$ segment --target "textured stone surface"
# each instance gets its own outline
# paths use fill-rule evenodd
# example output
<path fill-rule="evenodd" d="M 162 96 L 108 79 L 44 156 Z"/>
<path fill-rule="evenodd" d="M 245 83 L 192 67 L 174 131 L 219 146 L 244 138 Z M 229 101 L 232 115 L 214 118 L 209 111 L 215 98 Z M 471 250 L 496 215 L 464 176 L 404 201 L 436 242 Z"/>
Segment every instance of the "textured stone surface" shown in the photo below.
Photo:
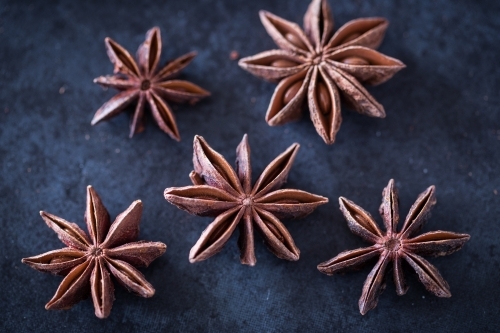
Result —
<path fill-rule="evenodd" d="M 240 69 L 228 56 L 233 49 L 245 57 L 275 46 L 259 22 L 258 9 L 266 9 L 280 16 L 301 23 L 308 1 L 84 1 L 34 2 L 10 0 L 0 3 L 0 238 L 0 330 L 15 331 L 159 331 L 244 331 L 275 332 L 340 330 L 368 332 L 418 330 L 422 332 L 492 330 L 499 325 L 500 237 L 500 139 L 498 41 L 500 6 L 497 1 L 403 1 L 331 1 L 337 27 L 354 17 L 383 16 L 392 22 L 380 51 L 403 61 L 408 67 L 381 86 L 369 89 L 387 111 L 387 119 L 373 119 L 344 110 L 342 127 L 333 146 L 325 146 L 308 119 L 280 127 L 268 127 L 263 117 L 276 84 L 263 82 Z M 257 237 L 255 268 L 240 266 L 235 235 L 220 254 L 198 265 L 188 264 L 188 252 L 211 219 L 190 216 L 163 200 L 164 187 L 189 185 L 193 135 L 200 134 L 232 163 L 236 146 L 245 132 L 249 134 L 255 175 L 259 173 L 271 160 L 295 141 L 302 145 L 287 185 L 325 196 L 331 200 L 305 219 L 285 222 L 302 254 L 299 262 L 287 262 L 274 257 Z M 55 292 L 61 278 L 37 272 L 21 264 L 21 258 L 60 247 L 58 239 L 37 214 L 42 209 L 83 225 L 85 185 L 96 187 L 113 217 L 136 199 L 142 199 L 144 207 L 140 238 L 166 242 L 168 252 L 143 272 L 158 292 L 152 299 L 141 299 L 116 286 L 116 300 L 110 317 L 103 321 L 95 318 L 90 298 L 68 311 L 44 311 L 44 305 Z M 451 286 L 452 299 L 440 299 L 428 293 L 413 274 L 408 274 L 408 295 L 397 297 L 389 275 L 388 284 L 377 308 L 362 318 L 356 305 L 369 267 L 348 275 L 329 277 L 317 272 L 316 265 L 344 250 L 365 245 L 350 233 L 338 208 L 337 198 L 342 194 L 376 215 L 382 189 L 390 178 L 395 178 L 400 191 L 401 209 L 405 213 L 418 194 L 435 183 L 438 203 L 425 230 L 451 230 L 472 235 L 463 250 L 448 257 L 431 259 Z M 89 123 L 95 111 L 115 93 L 91 83 L 94 77 L 113 72 L 102 42 L 108 35 L 135 53 L 147 30 L 156 24 L 163 30 L 163 61 L 196 49 L 200 54 L 181 76 L 213 92 L 211 97 L 194 106 L 174 105 L 182 142 L 175 143 L 149 120 L 144 133 L 128 140 L 128 117 L 124 114 L 92 128 Z"/>

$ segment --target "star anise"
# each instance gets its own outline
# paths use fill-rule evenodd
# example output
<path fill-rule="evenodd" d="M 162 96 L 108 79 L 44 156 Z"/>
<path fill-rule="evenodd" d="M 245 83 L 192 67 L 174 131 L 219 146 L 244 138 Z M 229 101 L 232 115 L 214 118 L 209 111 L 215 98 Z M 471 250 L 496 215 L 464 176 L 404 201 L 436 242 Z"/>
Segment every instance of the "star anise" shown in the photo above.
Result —
<path fill-rule="evenodd" d="M 428 291 L 439 297 L 451 297 L 448 284 L 442 277 L 436 268 L 419 255 L 438 256 L 448 255 L 461 249 L 470 238 L 469 234 L 461 234 L 445 231 L 434 231 L 415 236 L 420 230 L 430 216 L 430 211 L 436 202 L 435 195 L 435 187 L 431 186 L 417 197 L 416 201 L 411 208 L 400 231 L 396 232 L 399 219 L 399 199 L 393 180 L 390 180 L 388 186 L 382 191 L 383 199 L 379 210 L 385 226 L 386 232 L 382 232 L 370 214 L 346 198 L 339 197 L 340 208 L 345 217 L 352 232 L 375 245 L 350 251 L 345 251 L 331 259 L 318 265 L 318 269 L 325 274 L 331 275 L 360 267 L 368 260 L 378 256 L 378 261 L 366 279 L 359 303 L 360 312 L 364 315 L 370 310 L 376 307 L 380 293 L 385 289 L 384 274 L 389 262 L 393 262 L 393 276 L 397 294 L 402 295 L 406 293 L 408 288 L 405 283 L 402 268 L 402 258 L 416 271 L 420 280 Z"/>
<path fill-rule="evenodd" d="M 224 157 L 212 149 L 202 137 L 195 135 L 193 160 L 194 170 L 189 175 L 194 186 L 166 188 L 164 195 L 167 201 L 192 214 L 203 216 L 217 216 L 215 220 L 208 226 L 190 252 L 189 259 L 191 263 L 202 261 L 218 253 L 229 239 L 235 228 L 239 225 L 239 236 L 240 260 L 242 264 L 255 265 L 256 261 L 254 250 L 254 226 L 260 231 L 270 251 L 280 258 L 293 261 L 298 260 L 300 252 L 288 231 L 279 219 L 298 218 L 308 215 L 318 206 L 326 203 L 329 199 L 310 193 L 293 189 L 279 189 L 285 182 L 299 148 L 297 143 L 292 145 L 268 165 L 252 188 L 250 149 L 246 133 L 237 149 L 236 172 L 224 158 Z"/>
<path fill-rule="evenodd" d="M 265 11 L 260 11 L 260 18 L 269 35 L 281 49 L 268 51 L 239 60 L 239 65 L 254 75 L 270 81 L 279 81 L 269 105 L 265 120 L 272 126 L 280 125 L 298 119 L 301 115 L 306 94 L 311 119 L 318 133 L 327 144 L 333 144 L 341 123 L 341 97 L 346 104 L 360 113 L 373 117 L 385 117 L 384 109 L 360 83 L 375 85 L 385 82 L 405 66 L 401 61 L 384 55 L 374 50 L 381 44 L 389 22 L 383 18 L 363 18 L 350 21 L 333 33 L 334 24 L 330 8 L 326 0 L 313 0 L 304 17 L 304 31 L 297 25 Z"/>
<path fill-rule="evenodd" d="M 191 62 L 196 55 L 196 52 L 191 52 L 169 62 L 162 69 L 157 69 L 160 58 L 162 45 L 159 27 L 154 27 L 147 32 L 145 42 L 141 44 L 137 52 L 137 63 L 131 55 L 121 46 L 109 37 L 104 40 L 108 56 L 114 65 L 114 71 L 115 75 L 98 77 L 93 81 L 105 87 L 112 87 L 122 91 L 102 106 L 96 113 L 91 123 L 93 125 L 117 115 L 127 106 L 132 103 L 137 102 L 134 114 L 130 123 L 130 137 L 144 130 L 143 117 L 146 102 L 149 104 L 154 120 L 162 130 L 175 140 L 179 141 L 180 137 L 172 110 L 167 103 L 167 100 L 179 103 L 186 102 L 193 104 L 211 93 L 190 82 L 182 80 L 172 80 L 175 76 Z"/>
<path fill-rule="evenodd" d="M 95 315 L 100 318 L 106 318 L 110 313 L 114 299 L 114 287 L 110 277 L 110 273 L 127 289 L 139 296 L 148 298 L 153 296 L 155 292 L 154 288 L 134 266 L 147 266 L 166 251 L 166 245 L 160 242 L 136 241 L 139 231 L 139 225 L 142 212 L 142 202 L 138 200 L 133 202 L 129 208 L 116 217 L 115 221 L 110 226 L 110 219 L 107 211 L 98 195 L 92 187 L 87 186 L 87 204 L 84 218 L 89 232 L 90 238 L 75 224 L 54 215 L 41 211 L 40 214 L 48 226 L 56 232 L 59 238 L 67 247 L 59 250 L 55 250 L 36 256 L 22 259 L 22 262 L 37 270 L 65 276 L 54 296 L 46 305 L 45 309 L 68 309 L 81 300 L 91 294 L 95 310 Z"/>

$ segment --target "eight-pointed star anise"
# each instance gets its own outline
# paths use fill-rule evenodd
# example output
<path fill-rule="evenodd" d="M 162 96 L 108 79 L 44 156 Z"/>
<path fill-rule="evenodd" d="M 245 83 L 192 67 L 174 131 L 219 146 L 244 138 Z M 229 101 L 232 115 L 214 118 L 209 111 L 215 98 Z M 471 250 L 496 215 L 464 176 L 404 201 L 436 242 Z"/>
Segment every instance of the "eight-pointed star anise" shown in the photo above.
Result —
<path fill-rule="evenodd" d="M 105 38 L 105 44 L 108 56 L 114 65 L 114 71 L 115 75 L 98 77 L 93 81 L 105 87 L 112 87 L 122 91 L 102 106 L 96 113 L 91 123 L 93 125 L 110 118 L 121 112 L 124 108 L 133 102 L 137 102 L 136 108 L 130 123 L 130 137 L 144 130 L 143 118 L 146 101 L 149 105 L 151 112 L 155 121 L 162 130 L 175 140 L 179 141 L 180 137 L 173 113 L 166 100 L 179 103 L 186 102 L 193 104 L 202 98 L 209 96 L 209 92 L 190 82 L 182 80 L 172 80 L 176 75 L 189 64 L 196 55 L 196 51 L 189 53 L 167 63 L 164 67 L 157 69 L 160 58 L 162 45 L 159 27 L 154 27 L 147 32 L 145 42 L 141 44 L 137 52 L 137 63 L 131 55 L 121 46 L 110 38 Z"/>
<path fill-rule="evenodd" d="M 363 18 L 350 21 L 333 33 L 334 26 L 329 5 L 326 0 L 313 0 L 304 16 L 304 31 L 297 25 L 265 11 L 260 11 L 260 18 L 268 33 L 281 50 L 272 50 L 239 60 L 239 65 L 254 75 L 270 81 L 279 81 L 269 105 L 265 120 L 272 126 L 281 125 L 297 119 L 301 116 L 304 100 L 306 95 L 311 119 L 318 133 L 327 144 L 332 144 L 340 127 L 341 119 L 341 96 L 346 104 L 360 113 L 373 117 L 385 117 L 384 109 L 360 83 L 376 85 L 385 82 L 405 66 L 401 61 L 384 55 L 374 50 L 381 44 L 389 22 L 383 18 Z"/>
<path fill-rule="evenodd" d="M 369 247 L 343 252 L 332 259 L 318 265 L 318 269 L 322 272 L 329 275 L 349 270 L 360 266 L 370 259 L 379 256 L 378 261 L 366 279 L 359 303 L 360 312 L 364 315 L 370 310 L 376 307 L 379 294 L 385 289 L 384 274 L 389 263 L 393 261 L 393 272 L 397 295 L 404 295 L 407 290 L 402 269 L 402 262 L 403 258 L 416 272 L 420 280 L 427 290 L 439 297 L 451 297 L 449 287 L 436 268 L 420 255 L 439 256 L 448 255 L 461 249 L 470 238 L 469 234 L 461 234 L 445 231 L 434 231 L 415 236 L 420 230 L 430 215 L 430 211 L 436 202 L 434 185 L 421 193 L 411 208 L 400 231 L 396 231 L 399 218 L 399 204 L 397 191 L 392 179 L 388 185 L 383 191 L 383 199 L 379 210 L 385 226 L 386 232 L 382 232 L 370 214 L 360 207 L 343 197 L 339 198 L 340 208 L 348 222 L 348 226 L 353 233 L 374 244 Z"/>
<path fill-rule="evenodd" d="M 245 135 L 237 148 L 236 172 L 222 156 L 214 151 L 202 137 L 195 135 L 193 160 L 194 168 L 190 175 L 193 186 L 166 189 L 164 194 L 167 201 L 192 214 L 203 216 L 217 216 L 215 220 L 208 226 L 190 252 L 189 259 L 192 263 L 204 260 L 219 252 L 239 224 L 239 237 L 240 259 L 242 264 L 255 265 L 256 261 L 254 250 L 254 226 L 260 231 L 271 252 L 281 259 L 298 260 L 300 253 L 291 236 L 279 219 L 304 217 L 309 214 L 318 206 L 326 203 L 329 199 L 310 193 L 293 189 L 279 189 L 285 182 L 300 145 L 295 143 L 270 163 L 252 187 L 250 153 L 247 135 Z"/>
<path fill-rule="evenodd" d="M 139 233 L 139 225 L 142 212 L 142 202 L 138 200 L 132 203 L 128 209 L 121 213 L 111 225 L 109 215 L 100 198 L 92 187 L 87 186 L 87 204 L 84 218 L 91 238 L 76 224 L 42 211 L 40 213 L 47 225 L 56 232 L 59 238 L 67 247 L 59 250 L 55 250 L 36 256 L 22 259 L 22 262 L 37 270 L 65 276 L 54 296 L 46 305 L 45 309 L 67 309 L 91 294 L 95 310 L 95 315 L 100 318 L 106 318 L 110 313 L 114 299 L 114 287 L 110 277 L 110 272 L 125 288 L 141 297 L 152 297 L 155 292 L 154 288 L 134 266 L 147 266 L 166 251 L 166 245 L 160 242 L 136 241 Z"/>

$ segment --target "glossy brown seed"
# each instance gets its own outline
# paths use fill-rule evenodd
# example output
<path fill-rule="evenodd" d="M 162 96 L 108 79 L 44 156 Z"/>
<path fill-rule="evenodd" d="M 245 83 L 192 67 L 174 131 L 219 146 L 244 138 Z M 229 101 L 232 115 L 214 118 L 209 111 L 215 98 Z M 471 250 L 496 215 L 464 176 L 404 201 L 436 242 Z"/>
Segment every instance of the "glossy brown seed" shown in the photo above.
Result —
<path fill-rule="evenodd" d="M 292 67 L 297 65 L 298 64 L 290 60 L 284 59 L 279 59 L 277 60 L 273 60 L 275 61 L 271 62 L 270 66 L 274 67 L 283 68 Z"/>
<path fill-rule="evenodd" d="M 321 113 L 325 115 L 330 113 L 332 105 L 330 95 L 327 87 L 324 82 L 319 82 L 317 86 L 317 99 L 319 108 L 321 112 Z"/>
<path fill-rule="evenodd" d="M 283 96 L 283 104 L 285 105 L 287 104 L 296 96 L 302 85 L 302 81 L 298 81 L 296 82 L 290 86 L 288 88 L 285 92 Z"/>
<path fill-rule="evenodd" d="M 349 42 L 361 36 L 361 33 L 357 32 L 353 32 L 355 33 L 352 33 L 342 40 L 341 44 L 344 44 Z"/>
<path fill-rule="evenodd" d="M 264 224 L 265 223 L 267 227 L 272 233 L 280 242 L 284 242 L 284 238 L 276 227 L 276 226 L 269 222 L 264 220 Z"/>
<path fill-rule="evenodd" d="M 353 56 L 349 56 L 351 57 L 347 57 L 341 60 L 341 62 L 347 64 L 352 65 L 365 66 L 370 64 L 367 60 L 359 57 Z"/>
<path fill-rule="evenodd" d="M 297 35 L 290 33 L 286 33 L 285 36 L 286 39 L 295 46 L 304 50 L 307 50 L 307 46 L 304 43 Z"/>
<path fill-rule="evenodd" d="M 179 92 L 189 92 L 189 91 L 186 87 L 179 85 L 180 86 L 175 86 L 175 90 Z"/>
<path fill-rule="evenodd" d="M 59 256 L 57 257 L 51 258 L 49 262 L 50 264 L 54 264 L 66 262 L 77 258 L 73 257 L 67 256 Z"/>

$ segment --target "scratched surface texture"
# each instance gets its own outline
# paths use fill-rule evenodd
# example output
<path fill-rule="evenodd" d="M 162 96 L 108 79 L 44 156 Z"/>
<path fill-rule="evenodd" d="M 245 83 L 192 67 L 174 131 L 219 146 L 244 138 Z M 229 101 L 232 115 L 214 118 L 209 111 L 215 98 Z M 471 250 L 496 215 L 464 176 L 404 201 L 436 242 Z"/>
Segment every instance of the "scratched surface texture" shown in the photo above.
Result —
<path fill-rule="evenodd" d="M 4 1 L 0 2 L 0 287 L 0 331 L 63 331 L 278 332 L 332 331 L 367 332 L 436 331 L 447 332 L 498 331 L 500 320 L 500 171 L 499 56 L 500 5 L 499 1 L 330 1 L 337 27 L 356 17 L 383 16 L 392 22 L 379 51 L 401 60 L 408 66 L 384 85 L 368 89 L 386 109 L 387 119 L 372 119 L 344 109 L 342 126 L 334 146 L 325 146 L 306 115 L 297 123 L 271 128 L 263 119 L 275 86 L 243 72 L 229 56 L 234 49 L 243 57 L 276 47 L 259 22 L 258 11 L 262 8 L 300 24 L 309 1 L 208 1 Z M 255 175 L 294 141 L 302 145 L 286 186 L 327 196 L 330 201 L 305 219 L 285 222 L 302 253 L 299 262 L 287 262 L 272 256 L 258 236 L 256 243 L 257 266 L 240 266 L 235 234 L 220 254 L 195 266 L 187 261 L 189 250 L 212 219 L 192 216 L 168 204 L 163 198 L 164 187 L 189 185 L 193 135 L 200 134 L 233 164 L 236 147 L 244 133 L 249 134 Z M 145 204 L 139 238 L 167 243 L 167 253 L 142 272 L 157 290 L 152 299 L 137 298 L 116 284 L 116 299 L 109 319 L 96 319 L 90 298 L 65 311 L 45 311 L 44 306 L 53 295 L 62 278 L 36 272 L 21 263 L 21 258 L 60 248 L 62 244 L 37 214 L 42 209 L 83 226 L 86 184 L 95 186 L 113 218 L 137 198 Z M 338 207 L 338 196 L 346 196 L 376 216 L 383 188 L 392 177 L 399 187 L 403 217 L 419 193 L 433 183 L 437 188 L 437 204 L 424 231 L 449 230 L 471 234 L 471 241 L 452 256 L 430 259 L 451 286 L 452 298 L 440 299 L 427 292 L 407 266 L 405 270 L 410 288 L 406 296 L 396 296 L 391 273 L 386 277 L 387 285 L 376 309 L 361 317 L 357 303 L 369 266 L 351 274 L 329 277 L 318 272 L 315 265 L 343 251 L 366 245 L 349 231 Z M 194 106 L 173 106 L 182 139 L 179 144 L 163 134 L 149 118 L 144 132 L 129 140 L 127 113 L 92 128 L 89 124 L 95 111 L 115 93 L 92 84 L 93 78 L 113 72 L 102 42 L 108 35 L 134 53 L 149 27 L 160 26 L 163 40 L 162 62 L 195 49 L 199 54 L 180 76 L 213 92 L 211 97 Z"/>

